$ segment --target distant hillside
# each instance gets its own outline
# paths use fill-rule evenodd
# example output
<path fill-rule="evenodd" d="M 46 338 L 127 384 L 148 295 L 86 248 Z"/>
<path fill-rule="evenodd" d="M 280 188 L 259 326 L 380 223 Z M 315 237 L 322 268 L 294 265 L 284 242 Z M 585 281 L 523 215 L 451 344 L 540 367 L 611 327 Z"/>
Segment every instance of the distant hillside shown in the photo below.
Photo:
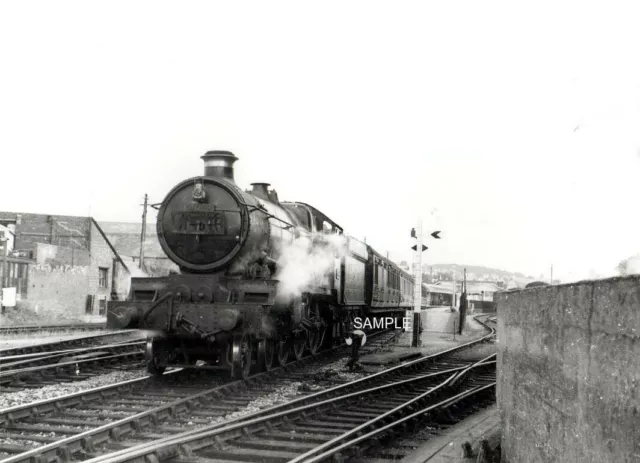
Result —
<path fill-rule="evenodd" d="M 431 265 L 423 265 L 423 282 L 451 281 L 455 276 L 456 281 L 462 279 L 465 267 L 467 271 L 467 281 L 475 281 L 494 282 L 503 288 L 517 287 L 521 288 L 534 281 L 544 279 L 541 277 L 536 278 L 532 276 L 525 275 L 519 272 L 512 272 L 505 270 L 482 266 L 475 265 L 455 264 L 435 264 Z M 399 266 L 407 271 L 411 271 L 410 266 L 406 261 L 402 261 Z"/>
<path fill-rule="evenodd" d="M 469 273 L 478 274 L 489 274 L 504 278 L 521 279 L 519 278 L 532 279 L 532 280 L 536 277 L 529 275 L 525 275 L 519 272 L 514 272 L 483 266 L 459 264 L 434 264 L 422 267 L 424 271 L 429 272 L 432 266 L 434 274 L 436 271 L 443 272 L 453 272 L 454 270 L 461 275 L 464 269 L 467 268 L 467 276 Z"/>

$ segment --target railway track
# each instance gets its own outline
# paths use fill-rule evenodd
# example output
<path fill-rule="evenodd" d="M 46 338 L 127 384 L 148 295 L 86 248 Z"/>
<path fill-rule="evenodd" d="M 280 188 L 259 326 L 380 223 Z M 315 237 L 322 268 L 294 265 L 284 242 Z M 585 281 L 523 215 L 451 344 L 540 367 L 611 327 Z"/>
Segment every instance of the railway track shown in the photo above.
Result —
<path fill-rule="evenodd" d="M 128 342 L 59 352 L 39 354 L 29 354 L 0 358 L 0 392 L 5 393 L 15 392 L 27 388 L 37 388 L 62 382 L 79 381 L 115 370 L 143 367 L 145 341 L 132 341 Z"/>
<path fill-rule="evenodd" d="M 388 378 L 384 384 L 353 392 L 342 391 L 338 394 L 322 394 L 322 401 L 315 397 L 305 397 L 284 406 L 275 407 L 220 424 L 164 438 L 91 459 L 90 463 L 156 462 L 168 460 L 222 462 L 264 461 L 275 462 L 316 462 L 334 459 L 341 461 L 347 456 L 347 461 L 396 434 L 406 432 L 408 425 L 432 419 L 439 414 L 445 418 L 450 408 L 464 400 L 485 400 L 495 392 L 495 355 L 475 363 L 452 368 L 440 366 L 434 371 L 407 377 Z"/>
<path fill-rule="evenodd" d="M 235 381 L 204 390 L 195 379 L 191 378 L 187 387 L 180 380 L 181 371 L 164 376 L 161 384 L 148 378 L 130 381 L 126 384 L 110 386 L 87 394 L 79 394 L 38 404 L 7 410 L 0 415 L 1 432 L 0 438 L 12 443 L 0 445 L 0 451 L 12 456 L 3 461 L 10 463 L 25 461 L 67 461 L 72 457 L 81 459 L 108 453 L 144 442 L 155 442 L 167 435 L 185 432 L 195 432 L 208 426 L 220 427 L 295 406 L 302 400 L 312 404 L 325 398 L 347 393 L 352 395 L 390 381 L 386 374 L 401 368 L 408 377 L 421 376 L 417 371 L 427 371 L 436 359 L 443 360 L 444 356 L 457 354 L 478 341 L 402 365 L 350 383 L 344 384 L 248 415 L 223 420 L 281 385 L 309 376 L 299 368 L 315 360 L 310 357 L 284 367 L 254 376 L 245 381 Z M 470 360 L 452 359 L 454 368 L 463 368 Z M 175 379 L 179 384 L 168 384 L 168 378 Z"/>
<path fill-rule="evenodd" d="M 64 324 L 42 325 L 21 325 L 0 327 L 0 336 L 41 333 L 41 332 L 54 333 L 67 332 L 74 333 L 86 331 L 104 330 L 107 325 L 103 322 L 99 323 L 74 323 Z"/>
<path fill-rule="evenodd" d="M 7 358 L 23 355 L 49 353 L 57 352 L 91 346 L 96 346 L 108 344 L 113 344 L 130 340 L 142 339 L 145 334 L 137 330 L 120 330 L 104 333 L 92 334 L 76 338 L 59 341 L 54 341 L 8 348 L 0 349 L 0 361 Z"/>
<path fill-rule="evenodd" d="M 175 426 L 184 426 L 190 421 L 195 424 L 209 423 L 214 419 L 242 409 L 244 405 L 278 388 L 284 382 L 298 381 L 308 375 L 303 370 L 306 365 L 334 362 L 337 355 L 343 355 L 346 347 L 342 346 L 255 376 L 246 381 L 230 381 L 212 377 L 211 372 L 191 371 L 173 371 L 165 374 L 162 379 L 146 377 L 96 389 L 0 411 L 0 459 L 14 454 L 20 460 L 20 454 L 40 445 L 35 454 L 44 456 L 46 461 L 56 461 L 60 453 L 70 456 L 78 451 L 84 452 L 94 442 L 112 441 L 121 433 L 156 427 L 175 413 Z M 180 419 L 179 412 L 187 412 L 190 404 L 196 401 L 207 401 L 216 400 L 205 420 L 202 416 L 185 420 Z M 375 349 L 393 342 L 398 333 L 378 333 L 363 351 Z"/>
<path fill-rule="evenodd" d="M 331 459 L 339 461 L 347 460 L 354 463 L 386 463 L 390 460 L 397 461 L 409 455 L 420 444 L 425 440 L 445 434 L 448 428 L 481 409 L 495 403 L 495 370 L 488 382 L 485 378 L 478 381 L 472 377 L 458 387 L 450 387 L 448 397 L 445 395 L 440 402 L 433 404 L 425 404 L 416 407 L 418 411 L 405 413 L 396 409 L 396 417 L 389 417 L 387 424 L 382 423 L 377 427 L 371 426 L 371 431 L 349 436 L 327 451 L 316 450 L 314 456 L 303 461 L 308 462 L 317 462 Z M 417 431 L 422 433 L 420 442 L 404 440 L 406 434 L 415 434 Z M 423 432 L 427 429 L 428 433 Z"/>

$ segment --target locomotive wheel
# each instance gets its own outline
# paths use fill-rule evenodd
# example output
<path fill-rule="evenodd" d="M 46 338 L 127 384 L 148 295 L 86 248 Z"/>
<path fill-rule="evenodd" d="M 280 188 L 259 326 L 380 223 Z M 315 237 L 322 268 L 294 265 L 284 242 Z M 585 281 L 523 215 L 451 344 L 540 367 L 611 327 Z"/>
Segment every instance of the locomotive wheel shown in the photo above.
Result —
<path fill-rule="evenodd" d="M 276 342 L 276 352 L 278 364 L 282 366 L 286 365 L 289 361 L 291 350 L 291 344 L 288 339 L 282 339 Z"/>
<path fill-rule="evenodd" d="M 162 376 L 166 369 L 166 366 L 159 364 L 158 340 L 152 338 L 148 338 L 146 343 L 145 360 L 146 366 L 148 373 L 154 376 Z"/>
<path fill-rule="evenodd" d="M 259 341 L 257 350 L 258 368 L 259 372 L 265 371 L 269 371 L 272 369 L 276 348 L 276 344 L 274 340 L 269 338 Z"/>
<path fill-rule="evenodd" d="M 251 337 L 247 334 L 236 334 L 233 338 L 231 354 L 232 366 L 232 378 L 239 379 L 246 379 L 249 377 L 252 364 L 253 354 Z"/>
<path fill-rule="evenodd" d="M 321 344 L 320 342 L 321 336 L 319 331 L 315 329 L 310 329 L 307 335 L 305 346 L 309 351 L 313 355 L 317 353 Z"/>
<path fill-rule="evenodd" d="M 301 360 L 304 356 L 304 353 L 307 342 L 307 337 L 300 339 L 294 339 L 293 344 L 292 355 L 293 359 L 297 360 Z"/>

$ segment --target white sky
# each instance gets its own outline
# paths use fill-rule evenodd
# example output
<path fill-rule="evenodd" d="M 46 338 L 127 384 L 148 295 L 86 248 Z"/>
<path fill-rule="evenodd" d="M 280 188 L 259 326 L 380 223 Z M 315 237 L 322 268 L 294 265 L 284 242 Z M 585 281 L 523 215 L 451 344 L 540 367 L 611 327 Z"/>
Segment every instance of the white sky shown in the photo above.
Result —
<path fill-rule="evenodd" d="M 639 8 L 632 3 L 602 2 L 597 9 L 587 2 L 417 2 L 103 2 L 3 2 L 0 8 L 0 152 L 3 163 L 1 210 L 95 216 L 98 220 L 139 221 L 144 192 L 158 203 L 175 183 L 203 172 L 200 156 L 209 149 L 230 149 L 241 159 L 236 165 L 236 180 L 243 188 L 253 181 L 269 181 L 283 199 L 312 203 L 352 233 L 397 260 L 411 260 L 409 231 L 420 213 L 425 217 L 425 234 L 440 228 L 443 240 L 429 240 L 426 262 L 479 264 L 539 275 L 554 265 L 554 275 L 567 279 L 613 274 L 617 262 L 640 251 L 640 45 Z"/>

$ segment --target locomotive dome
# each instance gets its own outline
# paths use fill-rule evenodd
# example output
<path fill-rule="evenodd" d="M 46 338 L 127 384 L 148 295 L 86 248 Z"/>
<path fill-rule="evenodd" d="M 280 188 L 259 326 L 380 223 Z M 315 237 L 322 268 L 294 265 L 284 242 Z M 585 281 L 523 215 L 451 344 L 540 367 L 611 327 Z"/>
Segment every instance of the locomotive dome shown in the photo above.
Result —
<path fill-rule="evenodd" d="M 210 151 L 201 157 L 204 161 L 204 176 L 190 178 L 178 184 L 168 193 L 159 210 L 157 222 L 157 233 L 160 244 L 167 255 L 185 271 L 196 273 L 209 272 L 223 267 L 230 263 L 241 251 L 249 233 L 249 213 L 246 199 L 241 189 L 235 184 L 233 176 L 233 164 L 238 158 L 230 151 Z"/>

